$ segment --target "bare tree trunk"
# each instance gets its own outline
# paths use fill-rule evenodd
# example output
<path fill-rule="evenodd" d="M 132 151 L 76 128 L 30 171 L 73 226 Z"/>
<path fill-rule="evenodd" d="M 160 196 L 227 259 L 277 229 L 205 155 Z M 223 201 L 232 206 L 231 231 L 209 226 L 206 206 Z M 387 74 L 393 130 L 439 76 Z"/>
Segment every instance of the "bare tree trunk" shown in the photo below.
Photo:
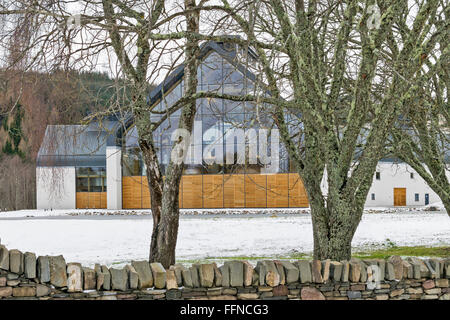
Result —
<path fill-rule="evenodd" d="M 154 200 L 152 195 L 152 211 L 155 206 L 156 211 L 153 215 L 154 219 L 153 231 L 150 252 L 150 262 L 159 262 L 166 268 L 175 263 L 175 252 L 178 232 L 179 220 L 179 188 L 184 166 L 184 161 L 176 162 L 171 158 L 169 165 L 167 168 L 164 182 L 159 184 L 158 189 L 162 185 L 162 193 L 157 195 L 157 199 Z M 186 46 L 186 56 L 184 77 L 185 81 L 184 96 L 191 96 L 196 93 L 197 85 L 198 52 L 199 52 L 198 40 L 188 35 Z M 183 106 L 178 128 L 187 130 L 191 134 L 193 126 L 196 109 L 196 100 L 192 99 Z M 187 27 L 187 31 L 193 33 L 199 31 L 199 13 L 186 11 Z M 174 151 L 181 145 L 185 143 L 185 137 L 179 137 L 172 147 Z M 186 0 L 185 5 L 186 9 L 192 8 L 196 7 L 195 0 Z M 185 156 L 188 150 L 183 150 Z"/>

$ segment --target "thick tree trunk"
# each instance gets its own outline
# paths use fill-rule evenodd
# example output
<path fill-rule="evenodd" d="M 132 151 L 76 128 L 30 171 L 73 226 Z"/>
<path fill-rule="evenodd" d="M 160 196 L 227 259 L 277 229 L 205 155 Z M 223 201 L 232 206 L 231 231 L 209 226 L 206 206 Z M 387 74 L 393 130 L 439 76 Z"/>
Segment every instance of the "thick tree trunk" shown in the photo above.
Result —
<path fill-rule="evenodd" d="M 152 216 L 153 218 L 153 226 L 150 247 L 150 252 L 149 261 L 153 262 L 156 261 L 154 257 L 157 253 L 158 249 L 158 242 L 159 226 L 162 214 L 163 183 L 163 180 L 158 166 L 156 153 L 152 146 L 141 140 L 140 145 L 146 167 L 147 179 L 150 192 Z"/>
<path fill-rule="evenodd" d="M 336 261 L 347 260 L 351 259 L 351 243 L 355 232 L 362 216 L 363 210 L 363 206 L 352 197 L 337 193 L 329 189 L 327 199 L 323 196 L 320 184 L 321 180 L 314 175 L 310 176 L 306 175 L 304 178 L 309 200 L 311 211 L 313 229 L 314 245 L 314 259 L 324 260 L 325 259 L 331 259 Z"/>
<path fill-rule="evenodd" d="M 361 213 L 356 212 L 346 206 L 330 207 L 318 206 L 311 202 L 311 213 L 313 222 L 314 244 L 314 258 L 322 260 L 327 259 L 331 259 L 336 261 L 347 260 L 351 259 L 351 243 L 355 232 L 360 220 Z"/>
<path fill-rule="evenodd" d="M 177 165 L 171 168 L 169 168 L 165 179 L 161 207 L 161 218 L 156 228 L 152 237 L 152 244 L 154 240 L 155 249 L 152 247 L 150 259 L 151 262 L 156 261 L 161 263 L 166 268 L 175 264 L 175 253 L 179 223 L 179 186 L 182 175 L 182 165 Z"/>
<path fill-rule="evenodd" d="M 175 263 L 175 251 L 176 247 L 179 223 L 179 187 L 182 176 L 184 165 L 184 161 L 190 141 L 186 141 L 187 137 L 180 136 L 172 147 L 172 152 L 178 152 L 177 156 L 184 160 L 180 161 L 171 158 L 165 174 L 165 179 L 158 180 L 156 176 L 152 176 L 159 182 L 156 186 L 161 192 L 153 202 L 153 191 L 151 192 L 152 202 L 152 212 L 154 207 L 158 210 L 153 214 L 154 222 L 150 252 L 150 262 L 159 262 L 166 268 Z M 185 79 L 184 95 L 188 97 L 196 93 L 197 85 L 198 52 L 199 52 L 198 40 L 188 35 L 185 51 L 186 55 L 184 79 Z M 179 129 L 186 130 L 190 135 L 192 132 L 193 124 L 196 111 L 196 102 L 194 98 L 183 106 L 178 126 Z M 198 32 L 199 28 L 199 12 L 191 11 L 186 14 L 188 32 Z M 186 10 L 196 6 L 195 0 L 185 0 Z M 160 169 L 154 170 L 154 174 L 157 175 Z"/>

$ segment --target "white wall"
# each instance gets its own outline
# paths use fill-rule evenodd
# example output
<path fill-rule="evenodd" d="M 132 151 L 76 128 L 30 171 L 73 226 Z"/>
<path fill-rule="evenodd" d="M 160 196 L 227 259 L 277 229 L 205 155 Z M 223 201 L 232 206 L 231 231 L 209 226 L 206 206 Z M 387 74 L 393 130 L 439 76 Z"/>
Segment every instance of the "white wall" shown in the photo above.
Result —
<path fill-rule="evenodd" d="M 380 172 L 380 180 L 376 180 L 374 173 L 373 182 L 368 194 L 365 206 L 394 206 L 394 188 L 406 188 L 406 206 L 421 206 L 425 205 L 425 194 L 429 193 L 429 203 L 431 204 L 442 200 L 432 190 L 420 176 L 417 172 L 413 170 L 410 166 L 404 163 L 397 164 L 386 162 L 379 162 L 376 171 Z M 419 194 L 419 201 L 415 201 L 415 193 Z M 375 193 L 375 200 L 371 200 L 371 194 Z M 413 178 L 411 178 L 410 173 L 413 173 Z"/>
<path fill-rule="evenodd" d="M 76 192 L 75 167 L 36 167 L 36 179 L 37 201 L 37 209 L 72 209 L 76 208 Z"/>
<path fill-rule="evenodd" d="M 120 147 L 107 147 L 106 152 L 106 166 L 107 188 L 107 209 L 122 209 L 122 179 L 121 156 L 121 151 Z"/>

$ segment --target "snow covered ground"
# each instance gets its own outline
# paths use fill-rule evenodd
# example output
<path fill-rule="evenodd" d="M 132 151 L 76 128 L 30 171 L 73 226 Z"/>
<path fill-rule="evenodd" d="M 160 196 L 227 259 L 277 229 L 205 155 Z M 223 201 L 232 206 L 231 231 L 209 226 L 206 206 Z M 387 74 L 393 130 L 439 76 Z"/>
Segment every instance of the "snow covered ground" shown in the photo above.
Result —
<path fill-rule="evenodd" d="M 138 209 L 118 210 L 96 209 L 69 209 L 47 210 L 38 210 L 32 209 L 30 210 L 6 211 L 0 211 L 0 218 L 48 217 L 71 216 L 140 216 L 151 215 L 151 210 L 147 209 L 137 210 Z M 266 209 L 262 208 L 252 209 L 247 208 L 243 209 L 180 209 L 181 215 L 214 215 L 218 214 L 225 215 L 254 215 L 293 214 L 310 213 L 310 208 L 296 208 Z M 365 213 L 394 213 L 403 212 L 426 211 L 432 208 L 443 212 L 444 208 L 442 202 L 437 202 L 426 206 L 416 207 L 366 207 L 364 210 Z"/>
<path fill-rule="evenodd" d="M 152 219 L 147 211 L 140 211 L 133 215 L 107 215 L 108 210 L 92 210 L 90 215 L 79 210 L 47 211 L 33 211 L 0 212 L 0 241 L 10 249 L 17 248 L 24 252 L 30 251 L 40 255 L 56 255 L 63 254 L 67 262 L 75 261 L 91 267 L 94 263 L 103 263 L 109 265 L 126 263 L 133 259 L 148 259 L 148 249 L 152 227 Z M 179 236 L 177 246 L 177 259 L 182 261 L 215 257 L 234 257 L 247 256 L 262 257 L 289 256 L 298 252 L 309 252 L 313 249 L 311 218 L 306 209 L 304 214 L 289 213 L 285 210 L 266 210 L 265 214 L 254 214 L 249 211 L 246 215 L 192 214 L 182 214 L 180 221 Z M 399 210 L 395 213 L 387 213 L 380 207 L 375 214 L 370 209 L 363 216 L 352 243 L 355 249 L 384 244 L 388 239 L 398 245 L 420 245 L 439 246 L 450 245 L 450 219 L 444 211 L 419 211 Z M 105 214 L 100 216 L 92 212 Z"/>

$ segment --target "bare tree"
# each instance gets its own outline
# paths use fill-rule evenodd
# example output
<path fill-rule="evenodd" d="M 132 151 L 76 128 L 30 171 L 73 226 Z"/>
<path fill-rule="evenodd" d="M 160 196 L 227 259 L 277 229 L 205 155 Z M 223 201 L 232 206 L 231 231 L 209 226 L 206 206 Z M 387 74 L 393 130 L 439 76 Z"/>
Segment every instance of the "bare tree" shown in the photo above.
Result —
<path fill-rule="evenodd" d="M 235 100 L 254 100 L 270 104 L 266 111 L 271 113 L 289 153 L 290 160 L 294 163 L 306 187 L 311 209 L 314 237 L 314 256 L 318 259 L 332 258 L 336 260 L 349 259 L 351 255 L 351 241 L 362 216 L 364 206 L 377 164 L 384 153 L 385 142 L 393 125 L 401 114 L 403 106 L 409 98 L 426 80 L 423 70 L 428 63 L 439 65 L 443 56 L 432 56 L 438 45 L 443 46 L 442 51 L 447 50 L 448 23 L 437 23 L 437 17 L 448 11 L 448 7 L 439 1 L 378 1 L 378 5 L 373 1 L 305 1 L 301 0 L 283 1 L 232 1 L 222 0 L 223 6 L 221 10 L 230 16 L 225 25 L 227 29 L 244 35 L 248 44 L 254 47 L 259 55 L 262 80 L 267 86 L 259 94 L 237 97 L 229 96 L 223 97 Z M 326 178 L 327 190 L 322 190 L 321 181 Z"/>
<path fill-rule="evenodd" d="M 128 1 L 120 0 L 105 0 L 99 1 L 87 0 L 75 2 L 62 0 L 47 2 L 12 1 L 2 0 L 0 4 L 0 15 L 5 26 L 2 40 L 7 39 L 11 19 L 20 15 L 25 15 L 37 22 L 35 31 L 31 34 L 27 47 L 19 50 L 20 54 L 30 54 L 28 69 L 48 70 L 60 65 L 67 69 L 73 68 L 86 69 L 98 67 L 98 59 L 106 60 L 106 67 L 121 80 L 125 80 L 131 101 L 125 105 L 119 102 L 114 104 L 105 112 L 94 115 L 97 117 L 111 113 L 132 113 L 139 137 L 139 144 L 146 166 L 151 199 L 151 207 L 154 220 L 150 251 L 150 261 L 159 261 L 166 267 L 175 262 L 175 250 L 178 227 L 178 195 L 183 163 L 170 161 L 164 178 L 154 141 L 154 132 L 172 113 L 181 108 L 181 115 L 178 127 L 191 132 L 195 110 L 195 100 L 187 98 L 161 112 L 153 108 L 148 102 L 148 89 L 151 82 L 163 78 L 184 54 L 185 60 L 185 94 L 193 95 L 196 89 L 196 76 L 198 45 L 198 38 L 190 35 L 198 34 L 200 9 L 206 1 L 187 0 L 180 3 L 176 1 L 170 3 L 160 0 L 149 1 L 139 0 Z M 180 137 L 173 143 L 174 152 L 180 152 L 180 145 L 186 144 L 185 137 Z M 160 115 L 159 120 L 151 122 L 151 113 Z"/>
<path fill-rule="evenodd" d="M 405 114 L 392 129 L 392 133 L 390 137 L 388 151 L 394 154 L 413 168 L 437 194 L 443 202 L 446 211 L 450 216 L 450 189 L 448 159 L 450 155 L 450 134 L 448 98 L 448 82 L 449 58 L 448 47 L 440 45 L 447 50 L 438 52 L 440 64 L 429 65 L 429 70 L 423 75 L 426 80 L 411 95 L 404 103 Z"/>

